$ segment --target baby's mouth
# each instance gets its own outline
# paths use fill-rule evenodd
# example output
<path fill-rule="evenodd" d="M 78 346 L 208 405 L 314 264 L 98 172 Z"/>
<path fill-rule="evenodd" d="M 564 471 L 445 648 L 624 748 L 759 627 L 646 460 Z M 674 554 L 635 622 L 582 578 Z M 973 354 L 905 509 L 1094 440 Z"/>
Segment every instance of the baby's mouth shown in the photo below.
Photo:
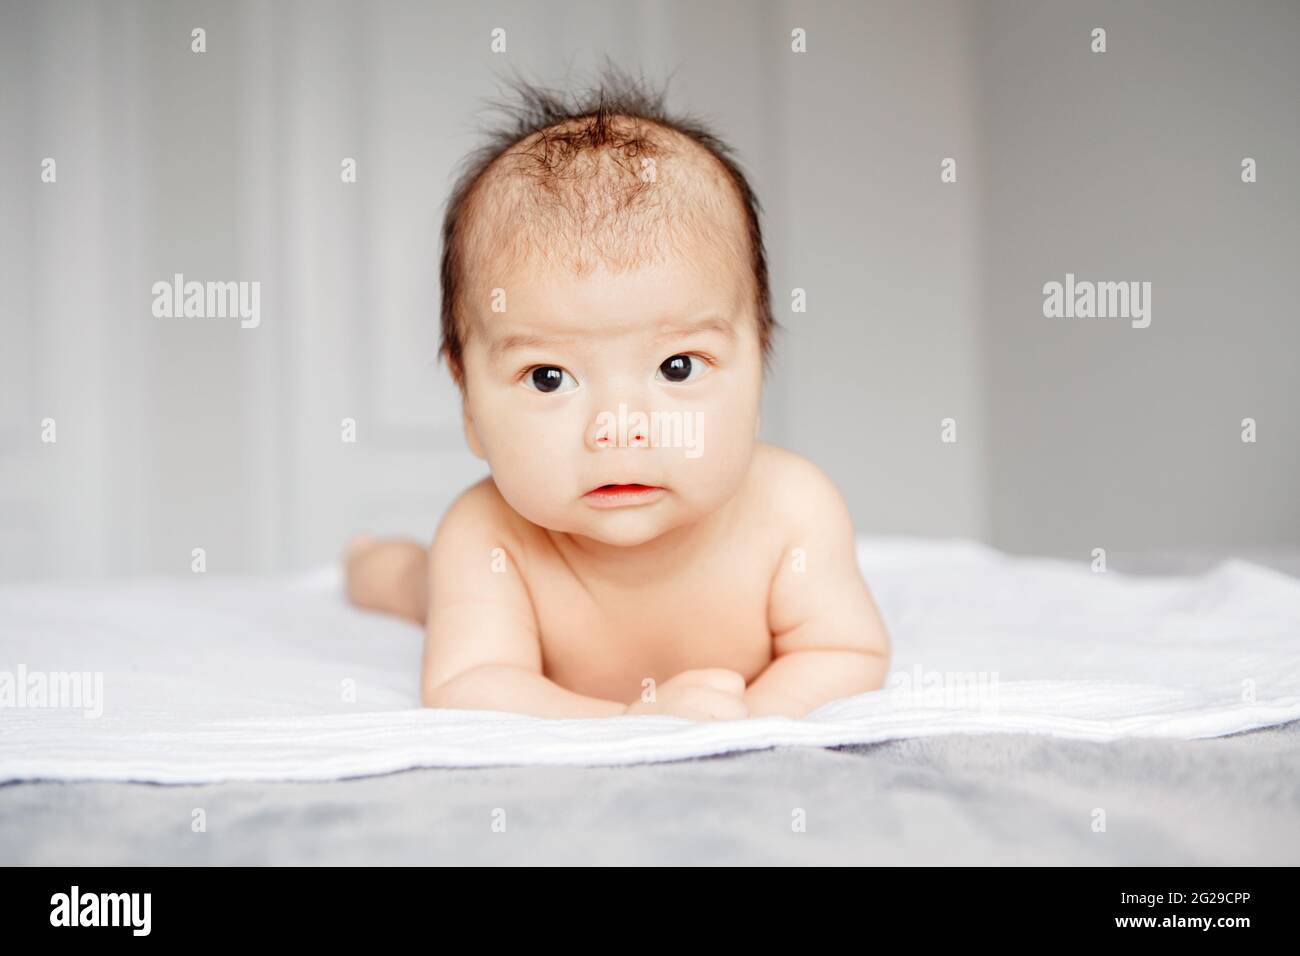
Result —
<path fill-rule="evenodd" d="M 664 490 L 662 487 L 636 483 L 628 484 L 606 484 L 593 489 L 585 494 L 584 498 L 594 502 L 605 503 L 636 503 L 656 497 Z"/>

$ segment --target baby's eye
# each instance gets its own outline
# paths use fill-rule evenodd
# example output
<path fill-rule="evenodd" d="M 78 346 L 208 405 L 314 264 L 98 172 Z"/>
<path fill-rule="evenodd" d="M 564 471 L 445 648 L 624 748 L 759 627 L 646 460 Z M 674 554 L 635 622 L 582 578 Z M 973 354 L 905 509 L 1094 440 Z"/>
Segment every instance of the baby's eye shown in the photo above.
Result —
<path fill-rule="evenodd" d="M 677 383 L 684 382 L 693 378 L 697 379 L 705 373 L 707 365 L 699 356 L 686 354 L 678 354 L 666 359 L 660 366 L 658 371 L 666 381 Z"/>
<path fill-rule="evenodd" d="M 577 382 L 569 373 L 557 366 L 536 366 L 525 373 L 523 380 L 527 387 L 545 393 L 551 393 L 571 390 L 577 387 Z"/>

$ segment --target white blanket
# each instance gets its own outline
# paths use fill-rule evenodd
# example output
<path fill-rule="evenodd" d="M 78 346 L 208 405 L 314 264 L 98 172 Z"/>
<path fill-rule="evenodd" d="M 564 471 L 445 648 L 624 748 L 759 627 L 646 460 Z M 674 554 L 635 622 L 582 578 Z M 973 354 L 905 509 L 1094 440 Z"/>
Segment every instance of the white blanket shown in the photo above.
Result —
<path fill-rule="evenodd" d="M 553 721 L 494 712 L 425 710 L 418 707 L 419 628 L 347 606 L 336 568 L 274 583 L 210 577 L 93 587 L 29 586 L 0 588 L 0 780 L 83 779 L 192 783 L 232 780 L 327 780 L 426 766 L 557 764 L 613 765 L 684 758 L 785 745 L 830 746 L 936 734 L 1025 732 L 1103 741 L 1136 736 L 1187 738 L 1218 736 L 1300 718 L 1300 581 L 1245 562 L 1229 561 L 1198 577 L 1138 578 L 1057 561 L 1014 559 L 969 543 L 864 538 L 859 548 L 860 561 L 894 637 L 894 666 L 886 689 L 827 704 L 800 721 L 777 717 L 703 724 L 665 716 Z"/>

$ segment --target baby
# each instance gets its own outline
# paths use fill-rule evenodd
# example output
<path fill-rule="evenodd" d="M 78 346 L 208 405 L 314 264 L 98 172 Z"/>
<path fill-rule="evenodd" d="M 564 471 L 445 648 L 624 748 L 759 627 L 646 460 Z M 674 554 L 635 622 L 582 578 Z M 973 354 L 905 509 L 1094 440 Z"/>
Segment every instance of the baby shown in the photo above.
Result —
<path fill-rule="evenodd" d="M 443 232 L 441 352 L 461 392 L 466 442 L 491 475 L 462 493 L 446 512 L 429 549 L 413 541 L 352 540 L 347 559 L 347 592 L 357 605 L 402 615 L 426 627 L 420 698 L 425 707 L 503 710 L 553 719 L 659 713 L 700 720 L 805 714 L 826 702 L 882 687 L 890 659 L 890 639 L 857 565 L 851 516 L 833 483 L 810 461 L 758 441 L 760 398 L 774 328 L 756 199 L 725 145 L 698 125 L 667 116 L 661 96 L 609 81 L 597 99 L 575 105 L 526 86 L 515 123 L 473 158 L 450 199 Z"/>

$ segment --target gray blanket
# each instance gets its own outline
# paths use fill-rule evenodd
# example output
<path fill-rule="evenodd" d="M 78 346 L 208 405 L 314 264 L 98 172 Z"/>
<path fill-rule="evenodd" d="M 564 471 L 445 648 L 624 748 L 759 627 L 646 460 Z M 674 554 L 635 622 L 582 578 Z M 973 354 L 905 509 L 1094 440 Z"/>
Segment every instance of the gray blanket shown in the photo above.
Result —
<path fill-rule="evenodd" d="M 432 769 L 325 784 L 230 784 L 183 786 L 87 783 L 27 783 L 0 787 L 0 862 L 7 864 L 800 864 L 1300 864 L 1300 722 L 1224 738 L 1190 741 L 1134 740 L 1105 744 L 1016 735 L 936 737 L 830 750 L 791 748 L 625 768 Z M 194 832 L 195 810 L 202 810 L 206 831 Z"/>

